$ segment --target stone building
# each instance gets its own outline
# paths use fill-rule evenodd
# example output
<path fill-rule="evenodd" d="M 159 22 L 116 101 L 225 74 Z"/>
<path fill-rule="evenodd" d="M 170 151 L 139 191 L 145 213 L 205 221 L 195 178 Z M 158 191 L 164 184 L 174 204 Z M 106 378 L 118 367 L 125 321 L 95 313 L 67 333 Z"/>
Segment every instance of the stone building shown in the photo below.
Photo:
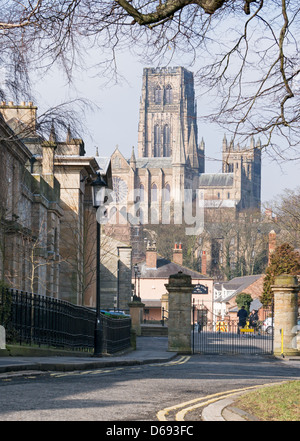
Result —
<path fill-rule="evenodd" d="M 0 279 L 13 288 L 30 292 L 37 292 L 43 295 L 51 295 L 58 298 L 59 286 L 59 247 L 60 221 L 63 215 L 63 211 L 60 199 L 60 184 L 54 177 L 51 186 L 47 181 L 47 177 L 31 173 L 32 154 L 26 145 L 15 133 L 12 129 L 16 123 L 11 113 L 5 115 L 0 114 L 0 215 L 1 219 L 0 236 Z M 9 111 L 13 110 L 13 103 L 9 103 Z M 31 104 L 26 109 L 32 110 Z M 5 117 L 9 117 L 6 124 Z M 3 111 L 3 102 L 0 110 Z"/>
<path fill-rule="evenodd" d="M 96 249 L 96 211 L 92 205 L 91 184 L 99 172 L 107 180 L 108 186 L 112 187 L 110 158 L 86 156 L 83 139 L 74 139 L 68 129 L 65 141 L 58 141 L 53 124 L 47 140 L 36 132 L 37 108 L 32 102 L 18 104 L 2 102 L 0 108 L 1 116 L 2 143 L 1 155 L 5 154 L 6 167 L 1 175 L 1 184 L 8 194 L 6 200 L 8 205 L 6 217 L 9 222 L 13 220 L 18 232 L 22 229 L 22 234 L 5 234 L 6 240 L 18 242 L 15 246 L 5 246 L 12 256 L 6 255 L 6 265 L 12 267 L 4 273 L 12 286 L 44 295 L 50 295 L 80 305 L 95 307 Z M 116 254 L 116 259 L 109 259 L 110 271 L 105 267 L 105 240 L 102 240 L 101 271 L 106 282 L 101 284 L 102 307 L 115 307 L 115 294 L 119 292 L 118 301 L 124 308 L 130 300 L 131 294 L 131 248 L 120 242 L 109 242 L 109 251 Z M 28 255 L 35 248 L 34 273 L 34 285 L 21 281 L 21 274 L 31 280 L 29 264 L 22 256 L 26 251 Z M 29 250 L 25 251 L 25 230 L 28 234 L 30 245 Z M 111 268 L 113 261 L 118 263 L 119 272 L 113 273 Z M 120 289 L 111 290 L 111 285 L 118 285 Z M 21 268 L 15 269 L 17 260 Z"/>
<path fill-rule="evenodd" d="M 258 303 L 263 290 L 264 275 L 248 275 L 250 276 L 237 277 L 227 282 L 215 283 L 214 288 L 214 312 L 215 316 L 222 318 L 231 314 L 236 320 L 237 318 L 236 314 L 238 310 L 236 303 L 236 296 L 241 293 L 250 294 L 253 300 L 257 300 Z M 261 302 L 257 310 L 262 306 Z"/>
<path fill-rule="evenodd" d="M 199 209 L 203 216 L 207 213 L 214 218 L 217 213 L 224 212 L 226 217 L 230 216 L 234 218 L 240 213 L 248 209 L 259 210 L 261 201 L 261 158 L 260 141 L 255 142 L 252 138 L 249 147 L 236 146 L 224 137 L 222 145 L 222 173 L 205 173 L 205 144 L 203 140 L 198 144 L 197 107 L 195 96 L 193 73 L 182 67 L 166 68 L 145 68 L 143 74 L 138 133 L 138 141 L 137 158 L 133 148 L 130 158 L 126 159 L 117 147 L 111 157 L 113 178 L 114 196 L 109 206 L 109 210 L 113 233 L 122 238 L 133 246 L 133 260 L 138 261 L 143 258 L 143 226 L 162 224 L 182 223 L 185 215 L 186 207 L 190 201 L 192 209 Z M 207 249 L 206 262 L 210 268 L 213 252 Z M 191 229 L 191 234 L 198 235 L 198 229 Z"/>
<path fill-rule="evenodd" d="M 213 279 L 196 271 L 191 270 L 183 265 L 183 250 L 180 244 L 174 244 L 172 261 L 158 254 L 155 243 L 148 242 L 146 249 L 146 258 L 137 264 L 137 274 L 135 274 L 134 267 L 132 273 L 132 283 L 135 288 L 135 293 L 141 300 L 144 305 L 144 320 L 149 321 L 153 320 L 158 321 L 162 319 L 162 308 L 164 308 L 165 319 L 169 311 L 168 300 L 168 293 L 165 286 L 168 282 L 170 276 L 180 272 L 191 277 L 191 282 L 194 286 L 194 290 L 192 294 L 192 303 L 197 307 L 202 306 L 207 312 L 207 319 L 212 320 L 213 302 Z"/>

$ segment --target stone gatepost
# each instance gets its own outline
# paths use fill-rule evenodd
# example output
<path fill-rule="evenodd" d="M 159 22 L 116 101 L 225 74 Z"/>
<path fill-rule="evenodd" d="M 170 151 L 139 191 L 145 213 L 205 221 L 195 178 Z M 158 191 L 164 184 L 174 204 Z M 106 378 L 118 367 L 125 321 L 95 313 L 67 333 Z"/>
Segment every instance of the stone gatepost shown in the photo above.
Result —
<path fill-rule="evenodd" d="M 134 301 L 129 303 L 128 302 L 129 309 L 130 307 L 131 322 L 131 326 L 134 331 L 135 331 L 137 336 L 141 336 L 141 325 L 143 318 L 143 311 L 145 304 L 139 301 Z"/>
<path fill-rule="evenodd" d="M 193 286 L 191 283 L 191 276 L 180 273 L 169 276 L 169 283 L 165 285 L 169 293 L 168 316 L 168 350 L 185 354 L 192 354 L 191 341 L 191 301 Z"/>
<path fill-rule="evenodd" d="M 297 348 L 297 325 L 298 303 L 298 292 L 300 288 L 297 277 L 289 275 L 282 275 L 275 278 L 275 284 L 271 286 L 274 293 L 274 355 L 284 355 L 288 356 L 293 355 L 299 355 L 299 352 Z"/>

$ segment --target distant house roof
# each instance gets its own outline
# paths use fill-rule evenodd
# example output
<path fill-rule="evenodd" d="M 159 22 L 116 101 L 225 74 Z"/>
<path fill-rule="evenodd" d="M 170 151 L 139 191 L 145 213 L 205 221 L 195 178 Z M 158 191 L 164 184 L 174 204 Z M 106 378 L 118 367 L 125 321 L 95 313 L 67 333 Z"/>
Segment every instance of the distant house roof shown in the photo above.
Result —
<path fill-rule="evenodd" d="M 171 275 L 176 274 L 180 271 L 185 274 L 190 276 L 195 279 L 211 279 L 207 276 L 175 263 L 165 258 L 158 256 L 157 259 L 157 268 L 147 268 L 145 260 L 138 265 L 141 273 L 141 278 L 167 278 Z M 132 277 L 134 277 L 134 268 L 132 272 Z"/>
<path fill-rule="evenodd" d="M 226 302 L 238 294 L 242 292 L 256 281 L 262 277 L 261 273 L 258 275 L 252 275 L 240 277 L 237 277 L 227 282 L 222 283 L 218 283 L 216 288 L 220 291 L 222 289 L 222 285 L 226 291 L 234 291 L 232 294 L 232 292 L 225 298 L 220 301 L 225 302 Z"/>

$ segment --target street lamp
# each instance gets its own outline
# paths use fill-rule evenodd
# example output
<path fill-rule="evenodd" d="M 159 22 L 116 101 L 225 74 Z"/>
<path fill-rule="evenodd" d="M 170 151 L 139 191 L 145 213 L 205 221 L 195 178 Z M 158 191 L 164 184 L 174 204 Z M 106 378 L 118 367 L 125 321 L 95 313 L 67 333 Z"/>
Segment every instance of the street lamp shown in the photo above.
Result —
<path fill-rule="evenodd" d="M 138 265 L 136 264 L 135 263 L 134 268 L 135 281 L 134 286 L 134 299 L 136 302 L 137 298 L 137 288 L 136 290 L 137 286 L 136 281 L 138 270 Z"/>
<path fill-rule="evenodd" d="M 138 280 L 138 300 L 141 301 L 140 292 L 140 281 L 141 273 L 139 269 L 137 274 Z"/>
<path fill-rule="evenodd" d="M 96 314 L 96 318 L 94 336 L 94 356 L 102 356 L 102 328 L 100 308 L 100 216 L 96 224 L 96 251 Z M 93 206 L 96 210 L 103 204 L 105 195 L 105 189 L 107 185 L 106 181 L 102 178 L 99 172 L 97 179 L 91 183 L 92 189 L 92 196 Z"/>
<path fill-rule="evenodd" d="M 135 281 L 134 288 L 134 293 L 133 300 L 136 301 L 141 301 L 140 294 L 140 281 L 141 273 L 139 268 L 137 264 L 135 264 L 133 268 L 134 268 Z M 137 277 L 138 279 L 138 295 L 137 292 Z"/>

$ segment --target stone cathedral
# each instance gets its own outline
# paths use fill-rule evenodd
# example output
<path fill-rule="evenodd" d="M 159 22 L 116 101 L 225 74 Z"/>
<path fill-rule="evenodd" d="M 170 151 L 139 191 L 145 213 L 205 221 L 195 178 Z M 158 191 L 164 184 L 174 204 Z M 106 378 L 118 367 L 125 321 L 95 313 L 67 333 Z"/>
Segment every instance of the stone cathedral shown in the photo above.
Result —
<path fill-rule="evenodd" d="M 114 189 L 113 199 L 109 204 L 109 217 L 114 220 L 109 227 L 126 242 L 130 242 L 133 247 L 133 259 L 137 258 L 138 251 L 134 244 L 140 234 L 138 229 L 143 225 L 163 223 L 163 209 L 181 200 L 185 189 L 202 191 L 205 208 L 209 210 L 222 209 L 237 213 L 247 209 L 259 209 L 261 200 L 261 157 L 260 140 L 256 144 L 252 137 L 249 147 L 236 146 L 224 136 L 222 147 L 222 173 L 205 174 L 205 144 L 203 140 L 198 144 L 197 110 L 193 73 L 182 67 L 167 67 L 165 68 L 144 68 L 143 72 L 138 131 L 138 144 L 137 153 L 132 149 L 131 157 L 126 159 L 117 147 L 111 158 Z"/>

